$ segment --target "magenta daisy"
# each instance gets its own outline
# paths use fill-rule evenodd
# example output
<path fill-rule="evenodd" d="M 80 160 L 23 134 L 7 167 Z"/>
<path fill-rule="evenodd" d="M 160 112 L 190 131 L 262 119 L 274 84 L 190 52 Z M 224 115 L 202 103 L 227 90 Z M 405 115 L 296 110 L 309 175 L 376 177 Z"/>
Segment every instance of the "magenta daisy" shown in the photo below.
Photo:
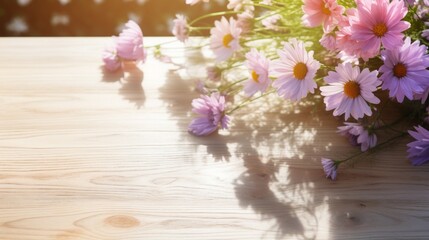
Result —
<path fill-rule="evenodd" d="M 192 100 L 193 112 L 200 115 L 192 121 L 189 126 L 188 129 L 190 132 L 198 136 L 202 136 L 211 134 L 219 128 L 223 129 L 228 127 L 229 120 L 229 116 L 225 112 L 226 103 L 225 102 L 225 97 L 217 93 L 212 93 L 210 96 L 206 95 L 202 95 L 200 98 Z"/>
<path fill-rule="evenodd" d="M 174 25 L 173 28 L 172 33 L 179 41 L 184 42 L 188 39 L 188 30 L 187 21 L 185 16 L 177 13 L 175 21 L 174 19 L 173 21 Z"/>
<path fill-rule="evenodd" d="M 131 20 L 125 24 L 125 29 L 122 31 L 117 39 L 117 55 L 121 58 L 127 60 L 140 61 L 145 62 L 146 55 L 143 44 L 143 34 L 138 24 Z"/>
<path fill-rule="evenodd" d="M 299 41 L 295 39 L 291 39 L 289 42 L 284 44 L 284 50 L 278 50 L 278 52 L 280 59 L 273 61 L 271 71 L 272 75 L 277 78 L 273 83 L 273 87 L 276 88 L 279 95 L 286 99 L 297 101 L 307 96 L 308 92 L 314 93 L 314 90 L 317 86 L 314 80 L 315 75 L 320 66 L 319 62 L 313 58 L 313 51 L 307 52 L 302 41 Z"/>
<path fill-rule="evenodd" d="M 302 18 L 303 24 L 310 27 L 314 27 L 322 25 L 325 32 L 331 32 L 339 22 L 344 11 L 344 7 L 337 4 L 336 0 L 303 0 L 304 5 L 302 7 L 304 14 Z"/>
<path fill-rule="evenodd" d="M 229 21 L 224 17 L 219 21 L 215 21 L 215 27 L 211 29 L 210 34 L 211 32 L 211 38 L 210 47 L 214 52 L 218 61 L 222 61 L 226 60 L 232 56 L 234 52 L 240 49 L 241 47 L 239 42 L 239 38 L 242 31 L 242 29 L 236 26 L 236 21 L 231 17 Z"/>
<path fill-rule="evenodd" d="M 272 81 L 269 78 L 269 61 L 264 54 L 257 51 L 256 49 L 252 48 L 251 51 L 246 54 L 246 65 L 249 70 L 250 76 L 249 80 L 244 83 L 244 92 L 249 96 L 255 95 L 254 94 L 259 91 L 264 93 Z"/>
<path fill-rule="evenodd" d="M 429 162 L 429 131 L 424 128 L 420 126 L 415 127 L 415 131 L 408 131 L 408 133 L 416 140 L 406 145 L 408 146 L 408 156 L 411 161 L 413 165 L 421 165 L 425 163 Z"/>
<path fill-rule="evenodd" d="M 387 49 L 393 49 L 398 46 L 402 45 L 404 36 L 403 31 L 407 30 L 411 25 L 407 22 L 402 20 L 408 12 L 408 10 L 403 1 L 393 0 L 390 3 L 386 0 L 359 0 L 357 6 L 357 15 L 350 18 L 351 32 L 351 38 L 362 43 L 361 47 L 364 52 L 366 51 L 372 53 L 373 57 L 378 54 L 382 44 Z"/>
<path fill-rule="evenodd" d="M 418 41 L 411 43 L 411 40 L 408 36 L 401 47 L 390 50 L 385 50 L 381 52 L 382 59 L 384 60 L 384 65 L 379 69 L 382 74 L 381 79 L 383 81 L 382 90 L 389 89 L 389 97 L 395 97 L 398 102 L 402 102 L 406 96 L 409 100 L 412 100 L 415 94 L 423 94 L 429 84 L 429 70 L 426 69 L 429 67 L 429 56 L 427 53 L 427 47 L 423 45 Z"/>
<path fill-rule="evenodd" d="M 323 167 L 323 169 L 326 175 L 326 178 L 330 178 L 331 180 L 335 180 L 337 176 L 337 165 L 333 160 L 325 158 L 321 158 L 321 163 Z"/>
<path fill-rule="evenodd" d="M 373 93 L 381 83 L 377 77 L 378 71 L 373 71 L 371 72 L 366 68 L 361 72 L 358 66 L 353 67 L 350 63 L 347 63 L 336 66 L 335 72 L 331 71 L 328 74 L 324 79 L 329 86 L 320 87 L 321 95 L 325 96 L 324 101 L 326 105 L 326 110 L 329 111 L 335 109 L 333 113 L 334 116 L 345 114 L 346 121 L 351 115 L 356 119 L 362 118 L 365 115 L 371 116 L 372 114 L 371 110 L 367 102 L 374 104 L 378 104 L 380 101 Z"/>

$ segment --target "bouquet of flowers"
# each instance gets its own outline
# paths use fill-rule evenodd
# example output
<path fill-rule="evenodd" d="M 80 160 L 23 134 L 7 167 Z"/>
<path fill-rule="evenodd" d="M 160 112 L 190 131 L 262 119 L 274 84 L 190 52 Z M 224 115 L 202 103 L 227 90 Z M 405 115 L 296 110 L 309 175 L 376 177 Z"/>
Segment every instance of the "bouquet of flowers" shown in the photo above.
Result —
<path fill-rule="evenodd" d="M 200 84 L 198 88 L 202 95 L 192 101 L 192 110 L 196 115 L 189 126 L 189 132 L 198 136 L 208 135 L 218 130 L 227 128 L 235 111 L 248 104 L 276 94 L 285 101 L 298 102 L 306 98 L 317 97 L 322 98 L 327 111 L 345 120 L 344 125 L 338 127 L 338 133 L 348 138 L 353 145 L 359 146 L 363 153 L 404 135 L 410 135 L 415 139 L 408 144 L 408 156 L 414 166 L 429 162 L 429 132 L 425 127 L 429 122 L 428 114 L 429 78 L 429 0 L 248 0 L 228 0 L 227 11 L 211 13 L 189 21 L 184 15 L 178 15 L 174 22 L 172 32 L 179 41 L 189 45 L 189 36 L 210 33 L 206 46 L 213 52 L 216 65 L 207 67 L 207 80 Z M 121 59 L 143 60 L 145 55 L 143 44 L 133 43 L 130 34 L 142 35 L 131 22 L 116 40 L 116 50 L 107 52 L 104 59 L 107 67 L 112 70 L 119 68 Z M 388 101 L 405 106 L 410 112 L 393 123 L 387 123 L 380 118 L 383 108 Z M 327 178 L 336 179 L 338 167 L 356 156 L 338 160 L 322 158 L 321 162 Z M 386 128 L 392 129 L 392 136 L 385 142 L 377 143 L 378 131 Z M 406 119 L 411 130 L 405 132 L 395 129 L 393 125 Z M 210 0 L 185 0 L 188 5 L 205 4 Z M 197 25 L 204 19 L 213 18 L 214 26 Z"/>

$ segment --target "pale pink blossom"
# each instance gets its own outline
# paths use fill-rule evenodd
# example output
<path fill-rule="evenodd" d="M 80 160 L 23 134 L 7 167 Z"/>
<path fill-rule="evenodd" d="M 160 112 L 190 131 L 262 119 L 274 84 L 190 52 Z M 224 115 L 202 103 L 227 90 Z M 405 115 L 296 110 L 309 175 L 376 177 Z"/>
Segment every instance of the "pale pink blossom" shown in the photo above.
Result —
<path fill-rule="evenodd" d="M 254 11 L 253 1 L 251 0 L 229 0 L 229 2 L 227 6 L 228 9 L 233 9 L 234 11 L 238 11 L 242 10 L 247 11 Z"/>
<path fill-rule="evenodd" d="M 334 34 L 330 33 L 326 34 L 326 32 L 319 41 L 322 46 L 329 51 L 336 51 L 336 36 Z"/>
<path fill-rule="evenodd" d="M 331 32 L 339 22 L 344 12 L 344 7 L 337 4 L 336 0 L 303 0 L 304 4 L 302 7 L 304 14 L 302 18 L 304 25 L 310 27 L 314 27 L 322 25 L 325 32 Z"/>
<path fill-rule="evenodd" d="M 121 58 L 127 60 L 131 60 L 141 62 L 145 62 L 146 55 L 143 44 L 143 34 L 139 26 L 134 21 L 130 20 L 125 25 L 125 29 L 122 31 L 117 39 L 117 55 Z"/>
<path fill-rule="evenodd" d="M 102 57 L 104 64 L 105 69 L 112 72 L 118 70 L 121 66 L 121 62 L 116 53 L 116 38 L 114 37 L 112 37 L 112 43 L 110 44 L 103 50 Z"/>
<path fill-rule="evenodd" d="M 188 39 L 188 31 L 187 20 L 185 16 L 180 14 L 177 14 L 176 17 L 177 18 L 173 20 L 174 25 L 173 28 L 172 33 L 179 41 L 184 42 Z"/>
<path fill-rule="evenodd" d="M 246 11 L 237 15 L 237 22 L 236 24 L 238 28 L 241 28 L 243 36 L 244 35 L 250 33 L 252 30 L 254 22 L 254 16 L 252 12 Z"/>
<path fill-rule="evenodd" d="M 186 0 L 186 4 L 190 5 L 194 5 L 200 2 L 206 2 L 206 3 L 210 1 L 208 0 Z"/>
<path fill-rule="evenodd" d="M 229 21 L 223 16 L 220 21 L 215 21 L 215 27 L 211 29 L 210 34 L 211 32 L 210 43 L 210 47 L 213 51 L 216 57 L 217 61 L 222 61 L 226 60 L 232 56 L 235 52 L 241 48 L 239 40 L 242 29 L 237 27 L 235 19 L 231 17 Z"/>

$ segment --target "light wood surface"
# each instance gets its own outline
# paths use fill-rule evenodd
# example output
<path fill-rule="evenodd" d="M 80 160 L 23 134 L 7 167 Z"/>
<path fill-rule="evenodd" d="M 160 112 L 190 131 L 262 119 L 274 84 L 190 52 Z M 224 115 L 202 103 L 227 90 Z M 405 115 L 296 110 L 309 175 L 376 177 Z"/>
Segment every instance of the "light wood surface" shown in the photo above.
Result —
<path fill-rule="evenodd" d="M 411 138 L 402 138 L 380 151 L 363 157 L 352 167 L 341 169 L 337 182 L 325 179 L 320 163 L 320 157 L 343 158 L 359 151 L 334 132 L 341 121 L 322 109 L 288 103 L 253 105 L 242 111 L 252 113 L 235 116 L 230 130 L 207 137 L 199 138 L 187 134 L 187 126 L 192 117 L 190 101 L 199 95 L 194 89 L 195 81 L 205 76 L 204 62 L 199 52 L 181 50 L 174 44 L 168 53 L 178 65 L 167 65 L 150 57 L 140 71 L 128 65 L 124 76 L 102 73 L 100 55 L 109 38 L 0 38 L 0 239 L 22 240 L 123 239 L 319 239 L 429 239 L 429 166 L 411 167 L 406 157 L 406 144 Z M 171 41 L 165 38 L 146 38 L 146 45 Z"/>

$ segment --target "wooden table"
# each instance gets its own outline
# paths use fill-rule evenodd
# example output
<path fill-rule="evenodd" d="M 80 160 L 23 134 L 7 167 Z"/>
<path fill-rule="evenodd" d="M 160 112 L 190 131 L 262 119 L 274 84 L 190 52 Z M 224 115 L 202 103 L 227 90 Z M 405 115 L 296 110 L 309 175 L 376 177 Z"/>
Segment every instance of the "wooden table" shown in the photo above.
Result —
<path fill-rule="evenodd" d="M 264 112 L 257 112 L 262 108 L 251 105 L 234 118 L 230 131 L 200 138 L 189 135 L 186 128 L 192 117 L 190 101 L 199 95 L 194 89 L 195 81 L 205 76 L 204 62 L 198 52 L 186 51 L 173 47 L 168 53 L 178 65 L 164 64 L 150 57 L 141 70 L 130 67 L 124 75 L 102 73 L 100 54 L 108 38 L 1 38 L 0 46 L 0 239 L 24 240 L 77 239 L 295 239 L 429 239 L 429 166 L 411 167 L 406 157 L 406 144 L 411 138 L 402 138 L 385 149 L 363 157 L 353 167 L 340 169 L 338 181 L 326 180 L 320 164 L 320 157 L 342 158 L 360 151 L 334 132 L 341 121 L 322 109 L 315 114 L 304 106 L 293 106 L 285 102 Z M 172 40 L 163 38 L 146 38 L 146 45 Z"/>

